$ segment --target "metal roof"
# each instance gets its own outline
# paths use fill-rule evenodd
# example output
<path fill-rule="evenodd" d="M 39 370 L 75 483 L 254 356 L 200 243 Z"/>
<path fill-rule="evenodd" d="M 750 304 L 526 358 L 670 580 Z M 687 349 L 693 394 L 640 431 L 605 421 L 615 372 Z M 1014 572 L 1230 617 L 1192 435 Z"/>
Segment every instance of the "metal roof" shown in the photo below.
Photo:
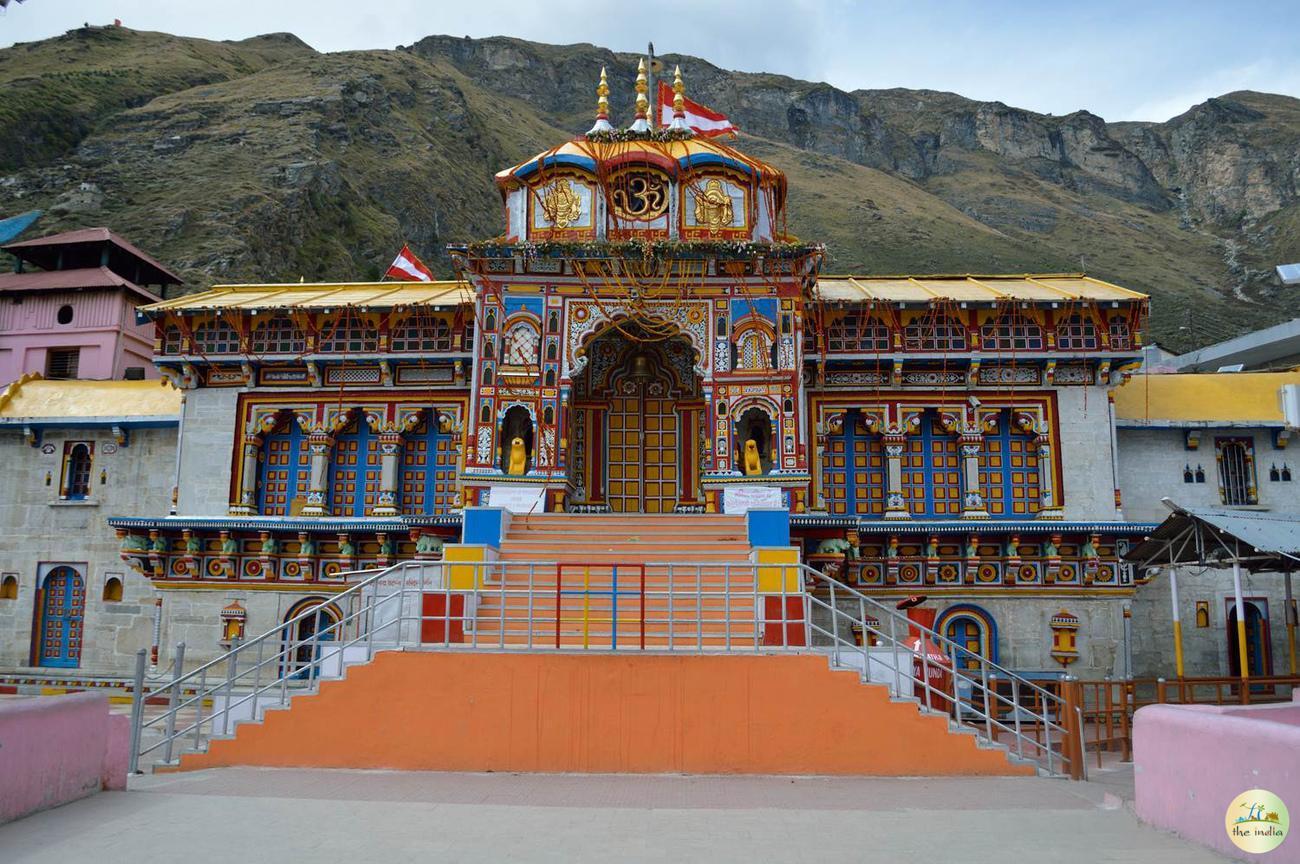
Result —
<path fill-rule="evenodd" d="M 159 261 L 106 227 L 91 227 L 8 244 L 1 248 L 22 259 L 33 262 L 46 269 L 54 269 L 57 247 L 102 242 L 112 244 L 156 271 L 159 278 L 141 281 L 178 284 L 183 284 L 183 280 Z"/>
<path fill-rule="evenodd" d="M 0 292 L 52 291 L 103 288 L 122 288 L 137 295 L 146 302 L 157 302 L 159 298 L 151 292 L 123 277 L 106 267 L 99 267 L 14 273 L 0 273 Z"/>
<path fill-rule="evenodd" d="M 145 314 L 168 311 L 192 311 L 226 309 L 248 310 L 290 308 L 306 309 L 355 308 L 387 308 L 419 305 L 442 306 L 457 306 L 473 302 L 473 295 L 468 283 L 456 280 L 431 282 L 390 282 L 220 285 L 203 292 L 187 295 L 140 307 L 138 311 Z"/>
<path fill-rule="evenodd" d="M 1183 508 L 1164 498 L 1174 512 L 1148 536 L 1123 556 L 1125 560 L 1144 567 L 1167 566 L 1173 564 L 1190 564 L 1204 566 L 1225 566 L 1239 557 L 1243 566 L 1251 570 L 1278 570 L 1300 560 L 1300 512 L 1214 508 Z"/>
<path fill-rule="evenodd" d="M 1241 363 L 1247 370 L 1292 365 L 1300 350 L 1300 318 L 1293 319 L 1200 348 L 1173 358 L 1172 365 L 1179 370 L 1187 372 L 1211 371 Z"/>
<path fill-rule="evenodd" d="M 1069 274 L 1035 274 L 895 276 L 820 276 L 817 281 L 817 297 L 828 302 L 854 302 L 877 301 L 895 303 L 928 303 L 935 300 L 986 303 L 1009 300 L 1037 303 L 1065 303 L 1084 300 L 1103 302 L 1129 302 L 1145 300 L 1146 295 L 1079 273 Z"/>

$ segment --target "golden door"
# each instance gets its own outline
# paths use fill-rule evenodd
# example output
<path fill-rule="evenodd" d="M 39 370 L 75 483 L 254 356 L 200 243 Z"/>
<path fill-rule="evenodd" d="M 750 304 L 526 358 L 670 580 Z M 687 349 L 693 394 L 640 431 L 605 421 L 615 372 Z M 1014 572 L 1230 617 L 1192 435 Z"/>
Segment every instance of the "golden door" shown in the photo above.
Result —
<path fill-rule="evenodd" d="M 613 396 L 610 406 L 607 448 L 607 499 L 613 512 L 671 513 L 678 500 L 679 477 L 678 450 L 678 426 L 674 400 L 647 396 L 642 393 Z"/>

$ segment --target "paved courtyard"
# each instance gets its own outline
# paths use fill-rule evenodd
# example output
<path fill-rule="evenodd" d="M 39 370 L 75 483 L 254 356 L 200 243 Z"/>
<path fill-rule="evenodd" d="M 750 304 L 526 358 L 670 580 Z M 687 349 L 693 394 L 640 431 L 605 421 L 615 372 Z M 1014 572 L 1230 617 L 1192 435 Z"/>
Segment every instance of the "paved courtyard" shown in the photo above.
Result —
<path fill-rule="evenodd" d="M 195 864 L 246 862 L 537 862 L 824 862 L 953 860 L 1003 863 L 1020 855 L 1051 862 L 1125 862 L 1194 864 L 1225 860 L 1207 850 L 1139 824 L 1112 791 L 1125 785 L 1037 779 L 918 779 L 454 774 L 235 768 L 133 778 L 130 791 L 101 794 L 0 827 L 0 861 Z"/>

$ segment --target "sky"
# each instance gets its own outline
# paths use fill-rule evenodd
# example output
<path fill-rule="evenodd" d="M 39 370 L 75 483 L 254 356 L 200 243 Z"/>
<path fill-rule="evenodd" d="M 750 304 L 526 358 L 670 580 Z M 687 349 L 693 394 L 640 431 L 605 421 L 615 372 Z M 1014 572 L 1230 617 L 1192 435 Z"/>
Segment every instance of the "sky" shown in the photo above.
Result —
<path fill-rule="evenodd" d="M 270 32 L 290 31 L 320 51 L 390 48 L 433 34 L 480 37 L 504 35 L 551 43 L 589 42 L 619 51 L 642 51 L 651 39 L 659 52 L 695 55 L 727 69 L 779 73 L 848 90 L 899 87 L 944 90 L 1046 113 L 1063 114 L 1084 108 L 1109 120 L 1166 120 L 1213 96 L 1247 88 L 1300 97 L 1300 0 L 1145 0 L 1073 2 L 926 0 L 751 0 L 744 2 L 653 0 L 633 5 L 613 0 L 551 0 L 547 2 L 367 0 L 29 0 L 0 11 L 0 46 L 55 36 L 85 23 L 104 24 L 118 17 L 126 27 L 214 39 L 237 39 Z"/>

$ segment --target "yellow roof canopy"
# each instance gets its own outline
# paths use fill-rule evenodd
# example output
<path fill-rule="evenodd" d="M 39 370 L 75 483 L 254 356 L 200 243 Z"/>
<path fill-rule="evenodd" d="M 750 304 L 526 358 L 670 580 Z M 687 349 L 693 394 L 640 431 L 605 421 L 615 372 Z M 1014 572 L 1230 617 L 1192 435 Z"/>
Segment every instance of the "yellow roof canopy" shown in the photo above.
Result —
<path fill-rule="evenodd" d="M 1182 425 L 1281 425 L 1285 423 L 1280 392 L 1284 384 L 1300 385 L 1300 369 L 1286 372 L 1195 373 L 1135 375 L 1113 392 L 1117 422 L 1123 425 L 1177 426 Z"/>
<path fill-rule="evenodd" d="M 292 308 L 304 309 L 355 308 L 388 308 L 419 305 L 453 307 L 473 302 L 473 295 L 468 283 L 457 280 L 430 282 L 329 283 L 220 285 L 203 292 L 183 296 L 139 307 L 143 313 L 216 310 L 250 310 Z"/>
<path fill-rule="evenodd" d="M 182 393 L 169 383 L 156 380 L 46 380 L 35 374 L 28 374 L 0 390 L 0 419 L 37 418 L 177 418 L 180 411 Z"/>
<path fill-rule="evenodd" d="M 831 302 L 851 302 L 928 303 L 937 300 L 949 300 L 957 302 L 991 303 L 1008 300 L 1038 303 L 1090 301 L 1099 302 L 1132 302 L 1146 299 L 1146 295 L 1082 274 L 966 275 L 898 276 L 820 276 L 817 281 L 817 295 L 823 300 Z"/>

